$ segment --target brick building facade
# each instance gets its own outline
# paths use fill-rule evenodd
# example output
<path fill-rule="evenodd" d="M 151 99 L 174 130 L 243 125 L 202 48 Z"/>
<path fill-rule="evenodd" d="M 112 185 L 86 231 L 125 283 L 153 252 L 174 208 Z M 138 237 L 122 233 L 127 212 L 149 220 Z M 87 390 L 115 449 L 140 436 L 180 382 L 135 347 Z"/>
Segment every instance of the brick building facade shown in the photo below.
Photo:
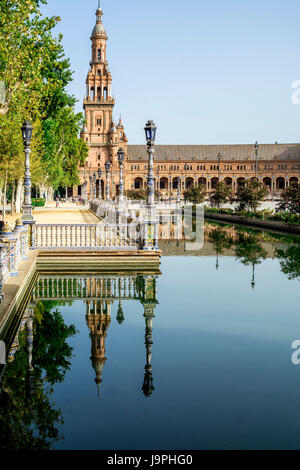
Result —
<path fill-rule="evenodd" d="M 267 185 L 272 192 L 278 192 L 292 183 L 300 181 L 300 144 L 259 144 L 257 163 L 257 167 L 255 171 L 255 149 L 253 144 L 245 145 L 159 145 L 155 147 L 155 162 L 154 166 L 155 188 L 168 197 L 176 194 L 178 177 L 181 178 L 182 190 L 198 184 L 204 184 L 208 192 L 212 190 L 218 181 L 223 181 L 234 190 L 247 179 L 258 177 L 260 181 Z M 107 61 L 107 36 L 102 21 L 103 14 L 99 4 L 96 14 L 96 24 L 91 34 L 92 49 L 90 67 L 86 82 L 86 96 L 84 100 L 84 109 L 87 123 L 80 136 L 86 141 L 89 147 L 89 156 L 84 167 L 80 169 L 80 186 L 73 189 L 73 194 L 92 198 L 89 176 L 96 175 L 96 193 L 98 197 L 100 183 L 103 196 L 106 184 L 105 161 L 111 162 L 110 182 L 110 197 L 115 197 L 118 192 L 119 172 L 117 152 L 121 146 L 125 152 L 125 163 L 124 168 L 125 190 L 134 189 L 146 189 L 147 181 L 147 154 L 145 146 L 127 144 L 127 139 L 121 119 L 116 125 L 113 121 L 114 98 L 111 93 L 112 80 Z M 102 172 L 102 177 L 97 176 L 99 168 Z"/>

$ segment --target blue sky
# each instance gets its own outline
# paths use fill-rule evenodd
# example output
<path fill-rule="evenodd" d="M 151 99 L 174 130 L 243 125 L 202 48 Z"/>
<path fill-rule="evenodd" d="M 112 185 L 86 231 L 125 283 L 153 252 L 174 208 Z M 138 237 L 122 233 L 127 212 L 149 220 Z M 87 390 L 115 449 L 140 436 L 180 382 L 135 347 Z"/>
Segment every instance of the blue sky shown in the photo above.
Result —
<path fill-rule="evenodd" d="M 115 119 L 121 114 L 130 144 L 144 144 L 143 128 L 147 119 L 154 119 L 158 126 L 158 144 L 226 144 L 253 143 L 257 140 L 261 143 L 292 143 L 300 141 L 300 105 L 292 104 L 292 83 L 300 78 L 300 31 L 299 26 L 300 0 L 212 0 L 208 1 L 192 0 L 153 0 L 149 2 L 138 0 L 100 0 L 104 15 L 103 21 L 108 35 L 108 59 L 113 81 L 113 94 L 116 100 Z M 42 9 L 46 15 L 59 15 L 62 21 L 56 29 L 64 35 L 63 42 L 66 54 L 70 58 L 75 78 L 69 88 L 79 101 L 77 108 L 81 112 L 90 55 L 90 36 L 95 20 L 96 0 L 48 0 L 48 5 Z"/>

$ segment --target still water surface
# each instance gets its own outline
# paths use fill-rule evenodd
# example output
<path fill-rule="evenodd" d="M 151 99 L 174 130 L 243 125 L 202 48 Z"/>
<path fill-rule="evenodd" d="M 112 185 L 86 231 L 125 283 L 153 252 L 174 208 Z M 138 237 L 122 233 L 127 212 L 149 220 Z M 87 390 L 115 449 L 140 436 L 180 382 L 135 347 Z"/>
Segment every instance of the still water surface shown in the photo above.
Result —
<path fill-rule="evenodd" d="M 158 291 L 144 280 L 133 280 L 131 290 L 122 289 L 124 300 L 119 301 L 118 292 L 108 300 L 87 301 L 88 291 L 79 280 L 79 300 L 53 300 L 56 281 L 50 280 L 49 288 L 37 288 L 34 306 L 33 339 L 31 370 L 28 366 L 28 343 L 30 351 L 30 333 L 26 327 L 18 334 L 18 345 L 3 374 L 0 402 L 2 421 L 0 425 L 0 448 L 111 449 L 300 449 L 300 366 L 292 363 L 292 342 L 300 338 L 300 254 L 298 241 L 230 228 L 222 229 L 210 224 L 206 228 L 206 240 L 203 250 L 185 255 L 183 242 L 161 242 L 165 253 L 160 268 L 162 273 L 155 282 Z M 67 288 L 76 294 L 76 285 Z"/>

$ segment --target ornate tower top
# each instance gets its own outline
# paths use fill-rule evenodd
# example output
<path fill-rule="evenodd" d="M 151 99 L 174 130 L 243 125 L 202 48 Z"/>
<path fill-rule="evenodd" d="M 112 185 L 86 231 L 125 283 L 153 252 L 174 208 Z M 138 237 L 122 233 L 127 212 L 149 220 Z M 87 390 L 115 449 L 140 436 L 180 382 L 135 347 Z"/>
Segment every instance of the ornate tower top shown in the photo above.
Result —
<path fill-rule="evenodd" d="M 99 0 L 98 5 L 98 7 L 96 11 L 96 23 L 93 29 L 92 33 L 92 37 L 98 36 L 103 38 L 107 40 L 107 36 L 104 27 L 102 23 L 102 18 L 103 14 L 102 10 L 100 6 L 100 0 Z"/>

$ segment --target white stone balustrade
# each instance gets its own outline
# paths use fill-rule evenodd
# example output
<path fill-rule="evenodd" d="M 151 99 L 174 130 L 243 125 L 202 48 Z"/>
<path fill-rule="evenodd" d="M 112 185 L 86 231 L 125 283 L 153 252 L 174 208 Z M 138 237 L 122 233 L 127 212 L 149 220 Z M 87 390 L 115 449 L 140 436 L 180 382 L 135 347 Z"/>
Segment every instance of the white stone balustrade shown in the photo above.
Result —
<path fill-rule="evenodd" d="M 28 259 L 28 252 L 29 248 L 28 243 L 28 226 L 23 224 L 20 220 L 17 220 L 13 231 L 6 223 L 0 236 L 0 303 L 3 299 L 3 294 L 2 290 L 3 286 L 9 277 L 18 276 L 18 267 L 20 262 Z"/>
<path fill-rule="evenodd" d="M 33 227 L 35 244 L 34 248 L 42 250 L 45 249 L 71 249 L 90 250 L 113 249 L 139 249 L 140 242 L 134 235 L 129 224 L 110 224 L 106 225 L 100 223 L 98 224 L 37 224 Z"/>
<path fill-rule="evenodd" d="M 40 275 L 34 288 L 33 293 L 33 298 L 35 301 L 42 300 L 57 300 L 63 298 L 66 300 L 83 299 L 96 300 L 135 300 L 139 299 L 141 295 L 139 289 L 136 277 L 123 277 L 95 275 L 86 275 L 82 276 L 64 275 L 60 276 L 56 275 Z"/>

